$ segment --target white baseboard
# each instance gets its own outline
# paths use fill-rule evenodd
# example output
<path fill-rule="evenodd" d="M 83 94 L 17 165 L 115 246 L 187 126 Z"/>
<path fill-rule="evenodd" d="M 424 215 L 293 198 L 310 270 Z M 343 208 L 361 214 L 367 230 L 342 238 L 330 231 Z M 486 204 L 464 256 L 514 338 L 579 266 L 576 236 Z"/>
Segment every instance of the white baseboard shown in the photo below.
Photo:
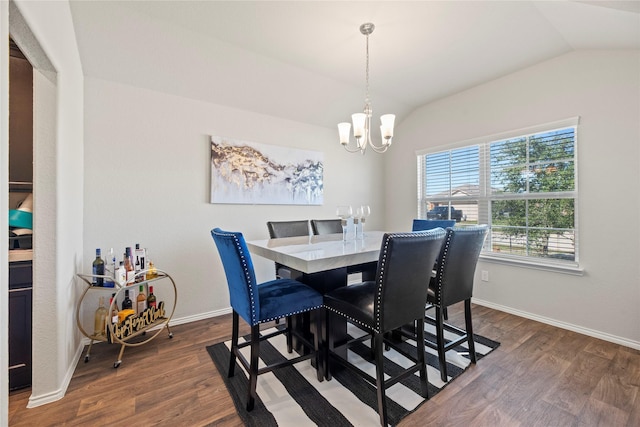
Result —
<path fill-rule="evenodd" d="M 609 334 L 599 331 L 560 321 L 550 318 L 515 309 L 510 307 L 474 298 L 471 299 L 473 303 L 490 308 L 533 320 L 553 326 L 568 330 L 610 342 L 635 349 L 640 351 L 640 342 Z"/>
<path fill-rule="evenodd" d="M 69 385 L 81 356 L 84 347 L 81 343 L 76 349 L 73 360 L 76 362 L 70 364 L 65 375 L 61 386 L 59 389 L 42 395 L 36 396 L 32 394 L 29 398 L 27 408 L 32 408 L 47 404 L 61 399 L 63 398 Z M 86 344 L 89 344 L 88 338 Z"/>

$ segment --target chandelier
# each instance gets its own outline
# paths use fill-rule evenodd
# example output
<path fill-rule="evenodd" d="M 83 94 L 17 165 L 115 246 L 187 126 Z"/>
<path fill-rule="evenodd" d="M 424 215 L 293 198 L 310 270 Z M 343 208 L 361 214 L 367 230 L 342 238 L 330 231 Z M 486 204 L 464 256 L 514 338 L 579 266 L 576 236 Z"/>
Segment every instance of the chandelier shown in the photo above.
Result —
<path fill-rule="evenodd" d="M 366 93 L 364 109 L 364 113 L 356 113 L 352 115 L 353 130 L 356 146 L 352 148 L 349 143 L 351 123 L 345 122 L 338 124 L 340 143 L 348 152 L 361 152 L 363 155 L 368 145 L 376 152 L 383 153 L 388 149 L 392 142 L 394 122 L 395 118 L 395 114 L 385 114 L 380 117 L 381 123 L 380 127 L 382 140 L 380 145 L 375 145 L 371 139 L 371 121 L 372 113 L 371 104 L 369 96 L 369 36 L 375 28 L 374 23 L 365 23 L 360 26 L 360 32 L 366 36 Z"/>

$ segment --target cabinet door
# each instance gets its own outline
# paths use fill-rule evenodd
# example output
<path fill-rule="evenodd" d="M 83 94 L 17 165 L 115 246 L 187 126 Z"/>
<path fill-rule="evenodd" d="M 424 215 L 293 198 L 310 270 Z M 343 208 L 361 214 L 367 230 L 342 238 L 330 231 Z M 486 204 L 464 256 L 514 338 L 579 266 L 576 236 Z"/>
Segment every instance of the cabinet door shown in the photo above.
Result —
<path fill-rule="evenodd" d="M 9 297 L 9 390 L 31 386 L 31 271 L 31 262 L 23 265 L 12 264 L 9 269 L 9 280 L 10 284 Z"/>
<path fill-rule="evenodd" d="M 31 288 L 9 290 L 9 389 L 11 390 L 31 386 L 32 337 L 32 292 Z"/>

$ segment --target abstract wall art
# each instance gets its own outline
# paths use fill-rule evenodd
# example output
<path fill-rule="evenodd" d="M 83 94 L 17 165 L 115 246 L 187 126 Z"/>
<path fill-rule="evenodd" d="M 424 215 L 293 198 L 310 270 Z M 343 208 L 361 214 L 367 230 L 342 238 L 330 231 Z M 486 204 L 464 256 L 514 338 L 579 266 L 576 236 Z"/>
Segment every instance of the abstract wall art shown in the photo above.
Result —
<path fill-rule="evenodd" d="M 323 152 L 303 150 L 238 140 L 217 136 L 211 136 L 211 203 L 232 204 L 279 204 L 302 205 L 321 205 L 323 201 Z"/>

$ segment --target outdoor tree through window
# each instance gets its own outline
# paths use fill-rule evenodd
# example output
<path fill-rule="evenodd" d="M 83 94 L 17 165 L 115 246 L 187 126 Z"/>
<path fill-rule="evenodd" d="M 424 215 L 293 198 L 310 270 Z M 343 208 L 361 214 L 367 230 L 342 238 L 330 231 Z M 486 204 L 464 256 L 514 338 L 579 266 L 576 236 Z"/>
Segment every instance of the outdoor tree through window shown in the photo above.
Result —
<path fill-rule="evenodd" d="M 577 196 L 576 175 L 576 136 L 577 122 L 573 125 L 499 139 L 488 140 L 443 151 L 418 153 L 419 175 L 419 217 L 432 218 L 434 212 L 441 212 L 464 224 L 488 223 L 491 227 L 491 232 L 483 251 L 497 256 L 520 257 L 576 262 L 576 200 Z"/>

